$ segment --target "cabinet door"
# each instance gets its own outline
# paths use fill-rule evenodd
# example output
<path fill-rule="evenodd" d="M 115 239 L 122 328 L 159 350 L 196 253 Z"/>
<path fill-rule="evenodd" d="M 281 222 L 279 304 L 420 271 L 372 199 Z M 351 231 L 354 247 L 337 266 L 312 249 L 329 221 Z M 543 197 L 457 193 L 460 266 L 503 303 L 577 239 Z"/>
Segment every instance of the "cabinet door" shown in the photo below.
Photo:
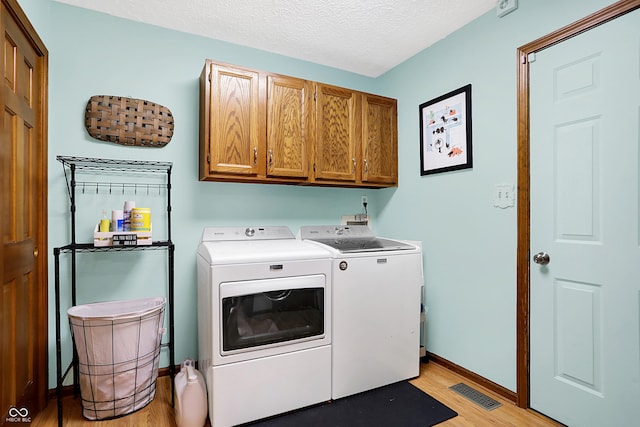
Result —
<path fill-rule="evenodd" d="M 358 92 L 321 84 L 316 84 L 316 127 L 315 150 L 315 179 L 322 179 L 348 181 L 356 181 L 357 163 L 356 157 L 358 139 L 359 119 L 357 114 Z"/>
<path fill-rule="evenodd" d="M 362 139 L 362 182 L 368 182 L 397 184 L 397 100 L 368 94 L 363 94 L 362 107 L 363 134 Z"/>
<path fill-rule="evenodd" d="M 269 75 L 267 79 L 267 176 L 293 177 L 308 178 L 309 151 L 310 143 L 309 125 L 311 106 L 311 95 L 310 82 L 300 79 L 283 76 Z"/>
<path fill-rule="evenodd" d="M 248 175 L 256 175 L 259 171 L 260 159 L 264 157 L 264 139 L 261 135 L 260 116 L 260 97 L 259 72 L 212 63 L 210 76 L 209 133 L 209 173 L 224 173 Z"/>

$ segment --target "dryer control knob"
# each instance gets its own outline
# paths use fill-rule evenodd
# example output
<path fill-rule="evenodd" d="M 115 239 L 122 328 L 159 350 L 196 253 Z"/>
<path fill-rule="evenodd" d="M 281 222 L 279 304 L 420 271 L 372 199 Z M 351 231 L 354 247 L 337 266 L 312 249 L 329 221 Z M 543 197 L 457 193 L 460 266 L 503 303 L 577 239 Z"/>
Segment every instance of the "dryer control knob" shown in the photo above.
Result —
<path fill-rule="evenodd" d="M 245 235 L 248 237 L 253 237 L 255 234 L 256 230 L 254 228 L 250 227 L 249 227 L 245 229 Z"/>

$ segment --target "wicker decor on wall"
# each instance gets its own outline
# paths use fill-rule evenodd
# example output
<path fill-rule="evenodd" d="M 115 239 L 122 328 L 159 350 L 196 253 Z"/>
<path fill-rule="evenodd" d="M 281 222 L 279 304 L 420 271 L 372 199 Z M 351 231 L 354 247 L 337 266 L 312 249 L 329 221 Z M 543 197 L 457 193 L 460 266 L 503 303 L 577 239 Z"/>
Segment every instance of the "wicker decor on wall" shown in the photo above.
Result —
<path fill-rule="evenodd" d="M 162 147 L 169 143 L 173 135 L 174 121 L 171 111 L 166 107 L 146 100 L 122 97 L 101 95 L 95 95 L 90 98 L 87 104 L 85 114 L 85 126 L 90 136 L 98 140 L 116 143 L 122 145 L 152 147 Z"/>

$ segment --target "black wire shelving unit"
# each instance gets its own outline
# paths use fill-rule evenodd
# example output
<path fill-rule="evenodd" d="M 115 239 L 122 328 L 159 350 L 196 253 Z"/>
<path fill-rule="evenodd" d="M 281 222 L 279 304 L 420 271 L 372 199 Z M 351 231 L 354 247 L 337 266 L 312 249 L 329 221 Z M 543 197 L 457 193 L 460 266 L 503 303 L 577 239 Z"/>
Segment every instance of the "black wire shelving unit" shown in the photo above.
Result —
<path fill-rule="evenodd" d="M 62 163 L 70 202 L 70 224 L 71 236 L 70 243 L 64 246 L 54 248 L 55 273 L 56 337 L 56 365 L 57 381 L 56 390 L 58 410 L 58 426 L 63 427 L 63 408 L 62 404 L 63 384 L 73 366 L 74 392 L 77 396 L 79 385 L 78 361 L 75 347 L 73 351 L 73 360 L 64 371 L 62 366 L 60 309 L 61 305 L 60 286 L 60 258 L 62 254 L 69 254 L 71 263 L 70 271 L 71 299 L 72 306 L 76 305 L 76 288 L 77 284 L 76 269 L 76 254 L 88 252 L 110 252 L 156 250 L 167 250 L 168 272 L 168 311 L 169 340 L 161 345 L 168 347 L 170 363 L 169 368 L 171 378 L 172 406 L 174 402 L 175 353 L 174 348 L 174 261 L 175 247 L 171 238 L 171 176 L 172 162 L 154 161 L 124 160 L 67 156 L 57 156 L 57 160 Z M 161 241 L 153 241 L 151 245 L 127 246 L 113 246 L 97 247 L 92 243 L 81 243 L 76 241 L 76 197 L 78 192 L 107 190 L 110 194 L 121 189 L 123 193 L 127 189 L 144 191 L 148 194 L 157 190 L 159 195 L 166 188 L 166 202 L 167 240 Z M 149 174 L 166 175 L 165 183 L 123 182 L 124 177 L 135 177 L 143 178 Z M 78 173 L 111 176 L 115 179 L 108 181 L 77 181 Z"/>

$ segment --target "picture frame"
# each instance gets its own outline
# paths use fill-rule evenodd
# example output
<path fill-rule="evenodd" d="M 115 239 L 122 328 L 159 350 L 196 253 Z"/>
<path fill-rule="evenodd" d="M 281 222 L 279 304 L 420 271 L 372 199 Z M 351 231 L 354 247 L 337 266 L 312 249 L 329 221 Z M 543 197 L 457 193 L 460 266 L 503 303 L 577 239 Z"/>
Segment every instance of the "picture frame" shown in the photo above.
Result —
<path fill-rule="evenodd" d="M 470 168 L 473 166 L 472 157 L 472 132 L 471 99 L 471 83 L 419 105 L 420 123 L 420 144 L 421 176 Z"/>

